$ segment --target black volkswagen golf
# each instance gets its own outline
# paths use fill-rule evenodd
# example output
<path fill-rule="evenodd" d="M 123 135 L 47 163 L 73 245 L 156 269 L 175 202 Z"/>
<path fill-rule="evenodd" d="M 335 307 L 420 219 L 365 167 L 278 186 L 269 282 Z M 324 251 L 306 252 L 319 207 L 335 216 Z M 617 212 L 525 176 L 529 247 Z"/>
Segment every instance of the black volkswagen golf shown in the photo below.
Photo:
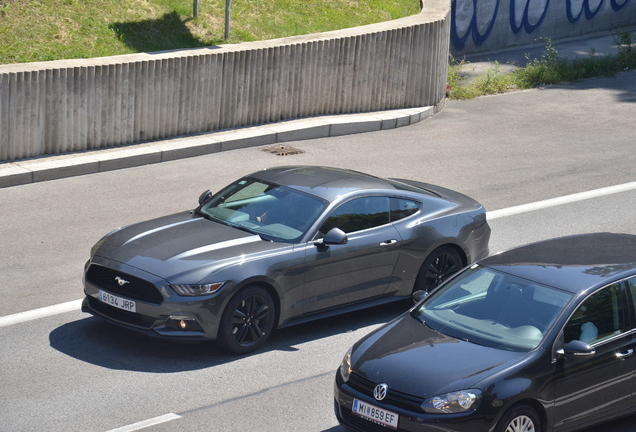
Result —
<path fill-rule="evenodd" d="M 524 246 L 488 257 L 467 268 L 429 294 L 415 293 L 424 298 L 409 311 L 360 340 L 346 354 L 335 380 L 335 412 L 341 424 L 355 431 L 385 431 L 389 429 L 404 431 L 520 432 L 569 431 L 587 427 L 635 412 L 636 364 L 635 348 L 636 320 L 636 235 L 598 233 L 559 238 Z"/>

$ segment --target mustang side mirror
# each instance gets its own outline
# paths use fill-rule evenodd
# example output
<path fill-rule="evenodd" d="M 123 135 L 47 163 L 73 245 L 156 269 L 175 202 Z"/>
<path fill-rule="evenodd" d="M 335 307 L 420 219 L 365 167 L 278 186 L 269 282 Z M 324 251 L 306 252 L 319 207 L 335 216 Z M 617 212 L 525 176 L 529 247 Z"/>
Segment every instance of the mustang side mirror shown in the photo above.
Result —
<path fill-rule="evenodd" d="M 591 356 L 596 353 L 593 347 L 586 343 L 579 340 L 572 340 L 566 344 L 561 350 L 557 351 L 558 354 L 568 356 L 578 356 L 576 357 L 585 356 Z"/>
<path fill-rule="evenodd" d="M 326 233 L 326 235 L 321 239 L 313 243 L 318 246 L 324 245 L 324 246 L 332 244 L 338 244 L 340 245 L 347 244 L 348 238 L 346 234 L 340 228 L 334 227 Z"/>
<path fill-rule="evenodd" d="M 428 292 L 424 290 L 416 290 L 412 295 L 412 299 L 415 305 L 416 304 L 418 303 L 428 296 Z"/>
<path fill-rule="evenodd" d="M 212 192 L 209 190 L 207 190 L 201 194 L 198 199 L 198 201 L 199 205 L 200 205 L 207 201 L 212 196 Z"/>

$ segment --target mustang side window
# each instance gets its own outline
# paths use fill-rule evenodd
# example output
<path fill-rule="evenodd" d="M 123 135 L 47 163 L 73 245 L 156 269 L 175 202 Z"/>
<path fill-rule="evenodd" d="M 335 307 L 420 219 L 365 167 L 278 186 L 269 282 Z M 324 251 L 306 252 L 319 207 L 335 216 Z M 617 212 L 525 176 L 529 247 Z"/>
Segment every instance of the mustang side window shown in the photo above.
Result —
<path fill-rule="evenodd" d="M 391 222 L 394 222 L 412 215 L 418 212 L 420 208 L 420 204 L 416 201 L 402 198 L 391 198 L 390 201 L 391 202 L 390 217 Z"/>
<path fill-rule="evenodd" d="M 600 290 L 588 297 L 574 313 L 566 325 L 564 333 L 566 343 L 572 340 L 580 340 L 591 345 L 619 334 L 625 330 L 625 322 L 622 293 L 619 283 L 615 283 Z"/>
<path fill-rule="evenodd" d="M 389 197 L 364 197 L 352 200 L 343 204 L 335 210 L 323 224 L 320 230 L 320 237 L 324 236 L 330 229 L 337 227 L 346 233 L 354 232 L 376 227 L 386 224 L 390 222 L 389 211 Z"/>

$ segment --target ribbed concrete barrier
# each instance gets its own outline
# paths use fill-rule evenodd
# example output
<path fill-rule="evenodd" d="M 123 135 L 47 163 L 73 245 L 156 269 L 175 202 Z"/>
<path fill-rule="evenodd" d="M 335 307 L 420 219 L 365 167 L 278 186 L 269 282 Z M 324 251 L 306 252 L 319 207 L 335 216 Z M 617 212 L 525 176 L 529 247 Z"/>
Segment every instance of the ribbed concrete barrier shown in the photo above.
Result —
<path fill-rule="evenodd" d="M 319 115 L 373 111 L 426 106 L 441 107 L 445 99 L 450 33 L 450 0 L 424 0 L 420 14 L 401 19 L 344 30 L 264 41 L 167 52 L 138 54 L 100 58 L 7 65 L 0 66 L 0 160 L 7 161 L 47 154 L 55 154 L 123 145 L 198 133 Z"/>

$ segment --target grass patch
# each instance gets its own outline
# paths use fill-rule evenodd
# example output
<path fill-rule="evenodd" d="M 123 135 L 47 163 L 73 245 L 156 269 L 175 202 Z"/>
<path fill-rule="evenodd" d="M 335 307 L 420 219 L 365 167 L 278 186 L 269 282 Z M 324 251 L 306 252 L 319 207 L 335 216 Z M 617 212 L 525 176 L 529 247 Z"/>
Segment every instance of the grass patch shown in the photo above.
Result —
<path fill-rule="evenodd" d="M 464 60 L 456 60 L 451 58 L 448 75 L 447 97 L 451 99 L 469 99 L 484 95 L 494 94 L 523 89 L 527 89 L 542 85 L 571 82 L 593 77 L 612 76 L 620 72 L 636 68 L 636 48 L 632 35 L 629 31 L 622 30 L 615 35 L 615 42 L 618 47 L 617 55 L 598 56 L 595 52 L 591 52 L 588 57 L 571 60 L 560 58 L 552 40 L 545 38 L 546 45 L 544 54 L 538 59 L 529 59 L 525 67 L 506 73 L 501 72 L 497 63 L 493 69 L 489 69 L 485 75 L 472 80 L 466 80 L 460 71 L 469 64 Z"/>
<path fill-rule="evenodd" d="M 419 0 L 231 0 L 230 39 L 224 40 L 225 18 L 225 0 L 199 0 L 198 17 L 193 19 L 193 0 L 0 0 L 0 64 L 79 58 L 86 58 L 207 46 L 267 39 L 334 30 L 390 20 L 419 13 Z"/>

